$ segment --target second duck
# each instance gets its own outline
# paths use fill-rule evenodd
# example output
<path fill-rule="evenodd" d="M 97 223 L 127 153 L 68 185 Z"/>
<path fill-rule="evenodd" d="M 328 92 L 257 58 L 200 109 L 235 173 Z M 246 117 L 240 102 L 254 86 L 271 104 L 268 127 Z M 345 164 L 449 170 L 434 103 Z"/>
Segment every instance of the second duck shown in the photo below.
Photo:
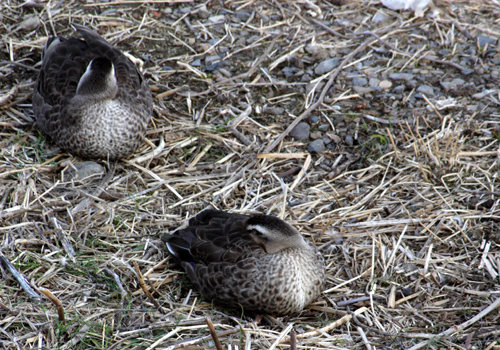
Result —
<path fill-rule="evenodd" d="M 325 264 L 322 256 L 315 247 L 306 241 L 297 230 L 285 222 L 275 217 L 266 215 L 250 215 L 232 214 L 215 210 L 206 210 L 189 220 L 189 224 L 173 233 L 162 237 L 169 252 L 179 261 L 197 290 L 206 298 L 222 305 L 254 311 L 279 315 L 298 313 L 318 297 L 322 290 L 325 278 Z"/>

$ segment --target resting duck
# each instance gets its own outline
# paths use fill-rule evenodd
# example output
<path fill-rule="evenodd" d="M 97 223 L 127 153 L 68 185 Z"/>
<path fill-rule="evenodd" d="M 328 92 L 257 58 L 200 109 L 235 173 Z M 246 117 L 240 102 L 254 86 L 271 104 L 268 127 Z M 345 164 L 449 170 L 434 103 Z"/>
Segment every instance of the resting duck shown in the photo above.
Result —
<path fill-rule="evenodd" d="M 49 38 L 42 53 L 42 64 L 33 96 L 33 108 L 37 123 L 42 132 L 51 137 L 58 146 L 70 153 L 86 158 L 98 158 L 117 159 L 125 157 L 132 153 L 142 144 L 144 135 L 152 114 L 153 105 L 151 92 L 147 83 L 140 71 L 122 52 L 112 46 L 94 31 L 79 25 L 73 24 L 77 31 L 82 35 L 83 39 L 71 38 L 67 39 L 60 36 Z"/>
<path fill-rule="evenodd" d="M 298 313 L 318 297 L 322 290 L 325 278 L 325 264 L 322 256 L 313 245 L 305 241 L 297 230 L 285 222 L 273 216 L 232 214 L 221 211 L 209 209 L 190 219 L 188 225 L 180 228 L 172 234 L 162 237 L 170 254 L 179 261 L 197 290 L 201 292 L 203 297 L 225 306 L 264 313 L 283 315 Z"/>

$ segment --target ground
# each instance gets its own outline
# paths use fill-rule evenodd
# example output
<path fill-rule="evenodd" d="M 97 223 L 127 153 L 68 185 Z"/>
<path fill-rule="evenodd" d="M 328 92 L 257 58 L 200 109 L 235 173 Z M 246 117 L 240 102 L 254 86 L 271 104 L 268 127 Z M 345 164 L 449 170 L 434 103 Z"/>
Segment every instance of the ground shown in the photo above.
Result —
<path fill-rule="evenodd" d="M 420 18 L 411 11 L 392 11 L 376 1 L 182 1 L 50 2 L 6 0 L 1 5 L 0 100 L 0 341 L 3 349 L 137 349 L 216 348 L 215 338 L 227 349 L 419 349 L 424 348 L 497 349 L 500 345 L 500 237 L 499 174 L 500 106 L 499 96 L 500 54 L 498 49 L 500 6 L 497 1 L 435 1 Z M 317 245 L 327 261 L 328 277 L 321 297 L 299 315 L 277 318 L 221 308 L 196 293 L 180 268 L 166 254 L 159 238 L 209 206 L 233 212 L 264 212 L 286 219 Z M 155 108 L 145 144 L 134 156 L 111 164 L 99 159 L 89 164 L 60 150 L 33 125 L 31 97 L 44 43 L 52 35 L 76 36 L 71 22 L 91 26 L 115 46 L 144 61 L 143 70 L 153 92 Z M 15 273 L 22 274 L 28 283 L 22 286 Z M 210 318 L 217 335 L 210 335 Z"/>

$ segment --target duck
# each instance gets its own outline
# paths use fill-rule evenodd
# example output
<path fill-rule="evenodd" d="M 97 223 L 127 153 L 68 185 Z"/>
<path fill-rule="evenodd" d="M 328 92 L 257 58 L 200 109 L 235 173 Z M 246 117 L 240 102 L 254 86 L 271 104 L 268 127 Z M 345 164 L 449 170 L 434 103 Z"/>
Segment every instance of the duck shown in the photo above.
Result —
<path fill-rule="evenodd" d="M 207 209 L 192 217 L 187 223 L 171 233 L 161 237 L 169 254 L 181 265 L 195 288 L 207 299 L 226 307 L 247 311 L 282 316 L 300 313 L 304 308 L 318 298 L 323 289 L 326 274 L 324 258 L 314 245 L 304 239 L 300 232 L 286 222 L 274 216 L 259 214 L 246 214 L 230 213 L 213 209 Z"/>
<path fill-rule="evenodd" d="M 136 151 L 143 142 L 145 133 L 153 111 L 153 102 L 150 88 L 142 73 L 124 53 L 110 44 L 94 31 L 81 25 L 73 24 L 74 28 L 83 38 L 57 36 L 49 38 L 43 50 L 41 66 L 33 92 L 32 103 L 36 123 L 43 134 L 51 138 L 57 146 L 69 153 L 85 158 L 104 159 L 114 160 L 126 157 Z"/>

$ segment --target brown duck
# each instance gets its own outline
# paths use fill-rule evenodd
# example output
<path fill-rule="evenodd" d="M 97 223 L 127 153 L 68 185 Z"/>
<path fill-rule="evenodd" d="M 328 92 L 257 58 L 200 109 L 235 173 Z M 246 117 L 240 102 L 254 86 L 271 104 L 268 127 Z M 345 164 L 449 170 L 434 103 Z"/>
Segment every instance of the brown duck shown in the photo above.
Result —
<path fill-rule="evenodd" d="M 33 96 L 33 108 L 37 124 L 43 133 L 51 137 L 58 146 L 70 153 L 87 158 L 99 158 L 118 159 L 133 153 L 141 144 L 152 113 L 153 104 L 151 92 L 146 81 L 141 73 L 131 61 L 120 51 L 112 46 L 94 31 L 79 25 L 73 24 L 77 31 L 82 35 L 83 39 L 71 38 L 67 39 L 61 36 L 49 38 L 42 53 L 42 64 Z"/>
<path fill-rule="evenodd" d="M 318 297 L 322 290 L 325 278 L 325 264 L 322 256 L 315 247 L 306 241 L 297 230 L 285 222 L 275 217 L 266 215 L 250 215 L 232 214 L 215 210 L 205 210 L 189 220 L 188 225 L 179 229 L 172 234 L 161 237 L 169 252 L 179 261 L 197 290 L 201 292 L 204 297 L 222 305 L 246 310 L 279 315 L 298 313 Z"/>

